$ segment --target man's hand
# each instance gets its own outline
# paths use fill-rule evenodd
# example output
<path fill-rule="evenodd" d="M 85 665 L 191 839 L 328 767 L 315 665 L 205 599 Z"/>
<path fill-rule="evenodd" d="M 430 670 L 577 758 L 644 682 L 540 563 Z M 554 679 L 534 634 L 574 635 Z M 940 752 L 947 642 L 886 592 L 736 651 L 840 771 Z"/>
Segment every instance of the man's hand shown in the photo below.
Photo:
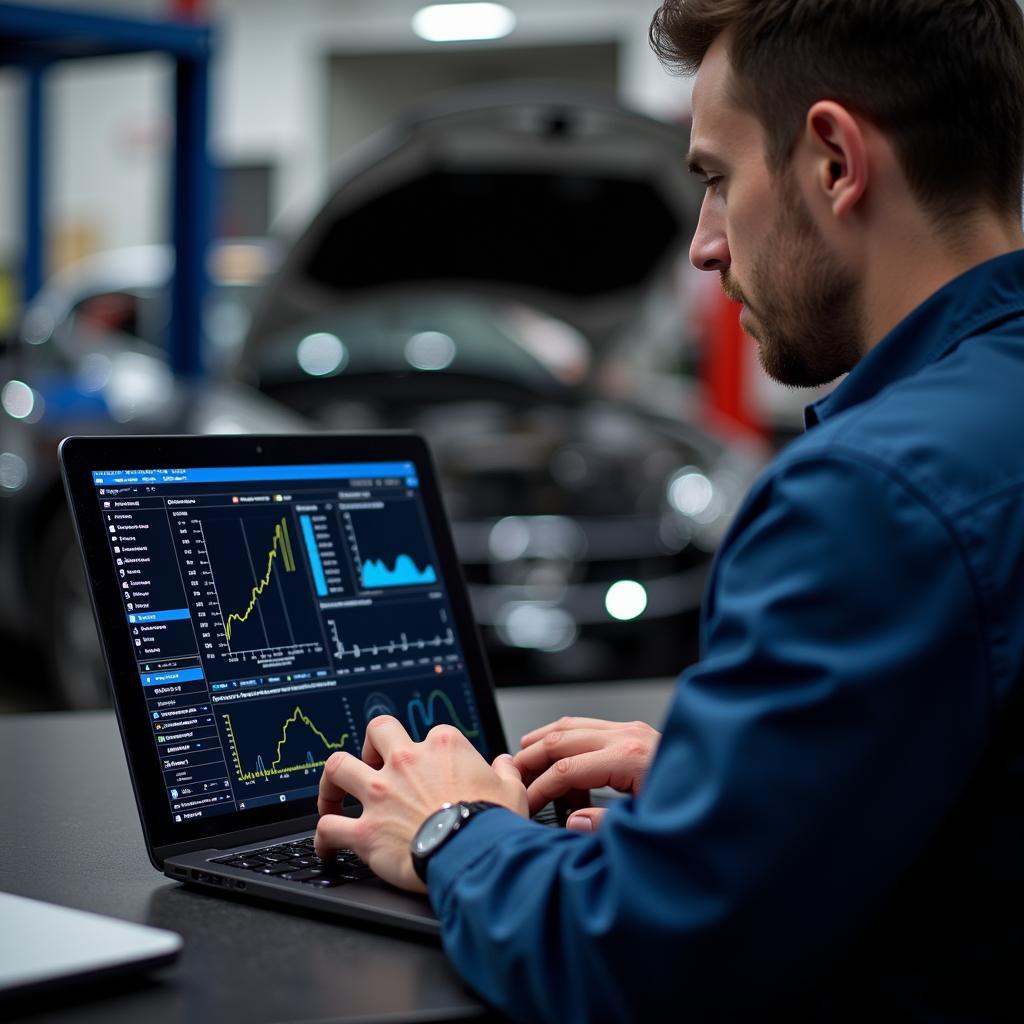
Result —
<path fill-rule="evenodd" d="M 595 719 L 566 717 L 526 734 L 521 741 L 522 749 L 515 757 L 515 764 L 528 788 L 527 792 L 530 814 L 535 813 L 550 801 L 564 798 L 579 808 L 568 818 L 567 827 L 583 830 L 596 829 L 604 813 L 603 809 L 585 806 L 590 800 L 589 790 L 607 785 L 619 791 L 635 794 L 639 792 L 661 737 L 659 732 L 642 722 L 621 723 Z"/>
<path fill-rule="evenodd" d="M 397 719 L 382 715 L 369 721 L 361 760 L 345 752 L 335 752 L 326 762 L 320 784 L 318 807 L 320 815 L 315 842 L 317 853 L 324 858 L 340 848 L 351 848 L 382 878 L 401 888 L 422 892 L 426 890 L 412 867 L 410 848 L 412 838 L 423 822 L 446 802 L 489 800 L 527 817 L 527 795 L 512 757 L 502 754 L 491 767 L 458 729 L 447 725 L 436 726 L 420 744 L 413 741 Z M 359 818 L 340 815 L 344 795 L 352 794 L 364 807 Z"/>

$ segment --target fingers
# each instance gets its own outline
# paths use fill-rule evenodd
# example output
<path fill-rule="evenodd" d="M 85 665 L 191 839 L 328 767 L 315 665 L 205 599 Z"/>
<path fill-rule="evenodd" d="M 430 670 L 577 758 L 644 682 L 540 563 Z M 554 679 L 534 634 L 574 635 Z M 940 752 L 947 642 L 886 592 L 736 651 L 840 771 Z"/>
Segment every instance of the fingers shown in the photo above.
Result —
<path fill-rule="evenodd" d="M 357 840 L 358 819 L 334 814 L 330 814 L 319 819 L 316 830 L 314 844 L 317 855 L 322 858 L 329 859 L 338 849 L 353 849 Z"/>
<path fill-rule="evenodd" d="M 526 790 L 531 815 L 550 802 L 574 790 L 587 790 L 608 786 L 622 790 L 629 790 L 633 782 L 634 767 L 627 763 L 623 765 L 614 748 L 610 751 L 603 750 L 585 753 L 559 760 L 539 776 Z"/>
<path fill-rule="evenodd" d="M 573 789 L 554 800 L 554 806 L 558 815 L 559 821 L 564 822 L 574 812 L 591 806 L 592 800 L 590 791 Z"/>
<path fill-rule="evenodd" d="M 412 746 L 413 742 L 399 720 L 389 715 L 382 715 L 372 718 L 367 725 L 362 752 L 363 761 L 374 768 L 379 768 L 390 759 L 395 750 Z"/>
<path fill-rule="evenodd" d="M 574 791 L 580 792 L 601 785 L 609 785 L 622 791 L 638 792 L 658 745 L 660 734 L 650 726 L 640 721 L 624 723 L 587 719 L 565 718 L 523 738 L 537 737 L 535 741 L 516 754 L 515 761 L 528 788 L 531 813 L 543 805 L 544 800 Z"/>
<path fill-rule="evenodd" d="M 508 754 L 501 754 L 492 763 L 491 768 L 501 781 L 503 793 L 503 798 L 500 802 L 511 810 L 525 817 L 529 816 L 526 791 L 522 778 L 513 758 Z"/>
<path fill-rule="evenodd" d="M 577 729 L 590 729 L 594 730 L 617 729 L 622 727 L 627 723 L 613 722 L 599 719 L 580 717 L 564 716 L 556 721 L 537 728 L 527 733 L 521 737 L 521 746 L 524 748 L 536 742 L 552 731 L 565 731 Z"/>
<path fill-rule="evenodd" d="M 340 813 L 343 801 L 346 795 L 346 791 L 340 787 L 333 777 L 333 769 L 341 755 L 339 752 L 334 752 L 325 763 L 323 772 L 320 779 L 317 810 L 320 815 Z"/>
<path fill-rule="evenodd" d="M 341 809 L 341 803 L 346 794 L 350 794 L 361 802 L 365 802 L 369 789 L 377 775 L 377 771 L 353 755 L 342 752 L 334 752 L 326 763 L 320 784 L 318 803 L 319 814 L 338 814 Z"/>
<path fill-rule="evenodd" d="M 600 825 L 603 818 L 606 813 L 606 809 L 602 808 L 590 807 L 574 813 L 567 819 L 566 828 L 572 830 L 585 832 L 596 831 Z"/>
<path fill-rule="evenodd" d="M 514 759 L 511 754 L 500 754 L 492 763 L 492 767 L 496 774 L 504 780 L 520 783 L 522 782 L 522 777 Z"/>
<path fill-rule="evenodd" d="M 532 780 L 556 761 L 563 758 L 593 750 L 599 750 L 616 741 L 618 735 L 617 731 L 586 728 L 567 730 L 548 731 L 543 737 L 515 755 L 515 763 L 523 777 Z"/>

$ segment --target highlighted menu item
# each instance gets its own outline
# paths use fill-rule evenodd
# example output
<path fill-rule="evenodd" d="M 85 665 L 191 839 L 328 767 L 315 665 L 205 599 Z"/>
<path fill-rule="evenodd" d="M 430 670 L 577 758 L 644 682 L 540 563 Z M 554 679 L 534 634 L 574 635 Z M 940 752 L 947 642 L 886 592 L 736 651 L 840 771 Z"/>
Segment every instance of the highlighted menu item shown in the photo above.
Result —
<path fill-rule="evenodd" d="M 155 612 L 133 613 L 128 613 L 128 621 L 133 624 L 141 624 L 189 619 L 191 614 L 188 608 L 181 608 Z"/>
<path fill-rule="evenodd" d="M 149 673 L 143 673 L 141 677 L 143 686 L 169 685 L 204 679 L 203 669 L 195 668 L 187 669 L 164 671 Z"/>

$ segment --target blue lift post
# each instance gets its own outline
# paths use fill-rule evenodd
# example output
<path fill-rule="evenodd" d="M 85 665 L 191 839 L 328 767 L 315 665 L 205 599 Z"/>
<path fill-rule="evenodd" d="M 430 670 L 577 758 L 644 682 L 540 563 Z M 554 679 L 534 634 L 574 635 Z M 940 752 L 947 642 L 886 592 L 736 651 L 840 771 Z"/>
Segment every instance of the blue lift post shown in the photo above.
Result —
<path fill-rule="evenodd" d="M 22 272 L 22 288 L 25 301 L 32 297 L 43 284 L 45 272 L 45 226 L 43 208 L 45 161 L 43 124 L 44 110 L 43 98 L 44 64 L 35 63 L 25 67 L 26 89 L 24 124 L 25 172 L 25 231 Z"/>
<path fill-rule="evenodd" d="M 202 374 L 201 330 L 202 308 L 207 282 L 206 255 L 211 236 L 213 176 L 207 149 L 209 74 L 212 32 L 208 26 L 185 22 L 133 19 L 0 2 L 0 66 L 18 66 L 27 76 L 25 123 L 25 241 L 22 292 L 27 302 L 42 284 L 45 271 L 44 179 L 45 109 L 43 86 L 48 66 L 63 60 L 147 53 L 167 55 L 175 61 L 175 139 L 171 211 L 175 261 L 168 343 L 169 363 L 176 374 L 195 377 Z"/>

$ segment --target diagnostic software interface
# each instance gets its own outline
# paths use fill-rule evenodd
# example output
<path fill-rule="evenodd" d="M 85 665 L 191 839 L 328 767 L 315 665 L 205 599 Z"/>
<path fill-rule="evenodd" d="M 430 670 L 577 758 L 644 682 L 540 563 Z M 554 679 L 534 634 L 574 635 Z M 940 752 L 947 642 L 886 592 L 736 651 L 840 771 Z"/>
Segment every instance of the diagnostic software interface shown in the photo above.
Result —
<path fill-rule="evenodd" d="M 316 795 L 323 764 L 335 749 L 359 754 L 366 723 L 379 713 L 397 716 L 417 741 L 437 722 L 454 724 L 487 756 L 478 713 L 427 519 L 413 462 L 97 471 L 93 476 L 146 704 L 173 821 L 182 822 Z"/>

